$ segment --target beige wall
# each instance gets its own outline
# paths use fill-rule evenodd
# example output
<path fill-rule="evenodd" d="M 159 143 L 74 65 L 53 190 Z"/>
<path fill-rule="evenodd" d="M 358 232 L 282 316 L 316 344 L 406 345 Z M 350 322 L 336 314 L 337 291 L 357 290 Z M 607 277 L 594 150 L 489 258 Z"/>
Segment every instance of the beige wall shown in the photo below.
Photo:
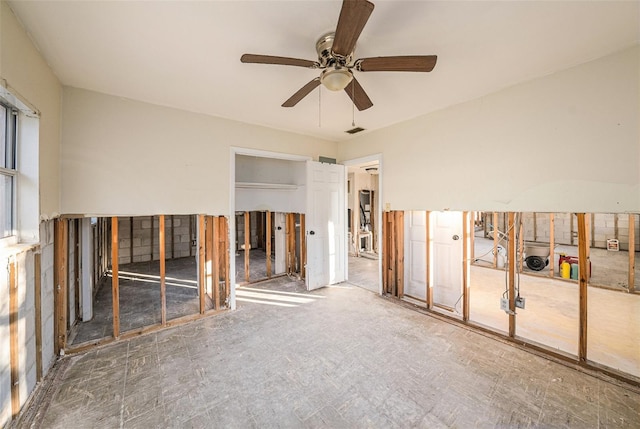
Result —
<path fill-rule="evenodd" d="M 179 214 L 197 213 L 225 216 L 234 211 L 229 209 L 230 147 L 241 147 L 289 154 L 310 156 L 316 159 L 320 155 L 337 157 L 337 143 L 223 119 L 106 95 L 80 89 L 65 87 L 63 97 L 62 190 L 62 213 L 113 215 Z"/>
<path fill-rule="evenodd" d="M 559 211 L 615 212 L 640 211 L 640 142 L 639 138 L 640 96 L 640 48 L 636 46 L 619 53 L 503 90 L 487 96 L 362 136 L 340 146 L 339 160 L 347 160 L 378 153 L 383 153 L 384 203 L 390 203 L 392 209 L 414 210 Z"/>
<path fill-rule="evenodd" d="M 13 93 L 41 113 L 39 124 L 39 176 L 40 198 L 40 216 L 46 218 L 56 216 L 60 211 L 60 175 L 59 171 L 60 135 L 61 87 L 59 81 L 39 53 L 6 3 L 0 2 L 0 77 Z"/>

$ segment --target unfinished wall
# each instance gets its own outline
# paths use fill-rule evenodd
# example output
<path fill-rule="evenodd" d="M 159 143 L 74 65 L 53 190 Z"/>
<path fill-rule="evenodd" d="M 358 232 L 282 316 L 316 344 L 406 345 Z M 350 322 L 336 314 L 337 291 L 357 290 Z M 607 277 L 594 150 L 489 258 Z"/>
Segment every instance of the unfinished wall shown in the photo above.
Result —
<path fill-rule="evenodd" d="M 149 104 L 74 88 L 65 87 L 63 98 L 63 138 L 61 158 L 62 176 L 62 212 L 100 215 L 135 215 L 197 213 L 216 215 L 232 215 L 235 209 L 229 207 L 231 146 L 313 157 L 337 155 L 337 143 L 209 116 Z"/>
<path fill-rule="evenodd" d="M 339 159 L 348 160 L 383 153 L 383 203 L 389 203 L 391 210 L 472 210 L 495 211 L 593 212 L 607 213 L 640 212 L 640 107 L 640 46 L 631 48 L 597 60 L 508 88 L 490 95 L 367 134 L 339 146 Z"/>
<path fill-rule="evenodd" d="M 122 217 L 118 219 L 118 235 L 119 249 L 118 254 L 119 264 L 127 264 L 133 262 L 139 262 L 155 260 L 159 260 L 159 217 L 143 216 L 141 217 Z M 165 217 L 165 255 L 167 259 L 195 256 L 198 247 L 194 244 L 197 236 L 197 225 L 193 215 L 170 215 Z M 131 220 L 133 220 L 133 236 L 131 236 Z"/>

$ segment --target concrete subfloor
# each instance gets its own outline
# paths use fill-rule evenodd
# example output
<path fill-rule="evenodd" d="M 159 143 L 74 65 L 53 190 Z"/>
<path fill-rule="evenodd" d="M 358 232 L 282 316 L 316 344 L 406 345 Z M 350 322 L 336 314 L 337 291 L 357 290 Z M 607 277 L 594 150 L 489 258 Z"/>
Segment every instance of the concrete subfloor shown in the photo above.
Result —
<path fill-rule="evenodd" d="M 379 261 L 368 257 L 361 257 L 349 256 L 348 261 L 348 277 L 349 283 L 356 285 L 376 293 L 380 293 Z"/>
<path fill-rule="evenodd" d="M 42 403 L 35 422 L 23 421 L 19 427 L 78 428 L 251 427 L 380 427 L 468 428 L 473 427 L 576 427 L 640 427 L 640 390 L 580 371 L 481 334 L 425 315 L 347 283 L 306 293 L 303 282 L 283 277 L 251 286 L 249 290 L 262 297 L 256 302 L 238 302 L 238 310 L 110 345 L 59 360 L 48 403 Z"/>
<path fill-rule="evenodd" d="M 249 269 L 249 281 L 252 282 L 267 279 L 267 269 L 266 265 L 267 259 L 266 252 L 262 249 L 255 248 L 257 249 L 251 249 L 249 253 L 250 264 Z M 242 283 L 246 282 L 245 273 L 245 254 L 244 250 L 240 250 L 235 254 L 236 277 L 236 283 Z M 272 268 L 272 273 L 275 274 L 275 257 L 271 256 Z"/>
<path fill-rule="evenodd" d="M 128 264 L 124 264 L 119 267 L 119 297 L 120 331 L 124 332 L 161 322 L 160 273 L 159 261 Z M 166 260 L 165 265 L 167 320 L 200 312 L 197 287 L 197 268 L 195 256 Z M 103 281 L 94 299 L 94 316 L 90 321 L 77 323 L 71 344 L 78 344 L 88 341 L 100 339 L 112 336 L 113 330 L 112 279 L 110 273 Z"/>

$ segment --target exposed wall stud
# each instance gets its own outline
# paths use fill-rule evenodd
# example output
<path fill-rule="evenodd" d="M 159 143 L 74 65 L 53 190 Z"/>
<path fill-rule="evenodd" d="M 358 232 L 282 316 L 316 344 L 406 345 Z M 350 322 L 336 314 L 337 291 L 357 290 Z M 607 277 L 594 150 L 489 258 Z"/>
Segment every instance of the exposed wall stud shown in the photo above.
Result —
<path fill-rule="evenodd" d="M 205 215 L 199 215 L 198 230 L 198 266 L 198 284 L 199 304 L 200 314 L 204 314 L 205 310 L 205 251 Z M 172 224 L 173 226 L 173 219 Z"/>
<path fill-rule="evenodd" d="M 589 263 L 587 255 L 587 251 L 588 243 L 586 233 L 586 222 L 584 213 L 577 213 L 578 229 L 578 251 L 579 273 L 579 338 L 578 357 L 580 362 L 586 362 L 587 358 L 587 301 L 588 271 Z"/>
<path fill-rule="evenodd" d="M 629 238 L 628 253 L 629 259 L 628 282 L 628 290 L 631 294 L 635 292 L 635 214 L 629 214 L 629 225 L 628 229 L 629 233 Z"/>
<path fill-rule="evenodd" d="M 111 245 L 112 257 L 112 293 L 113 327 L 113 337 L 117 339 L 120 334 L 119 300 L 119 285 L 118 270 L 119 266 L 118 259 L 118 217 L 111 217 L 111 239 L 112 247 Z"/>
<path fill-rule="evenodd" d="M 401 299 L 404 295 L 404 211 L 396 211 L 396 233 L 397 241 L 396 245 L 397 257 L 396 277 L 397 281 L 397 297 Z"/>
<path fill-rule="evenodd" d="M 158 242 L 159 246 L 160 279 L 161 303 L 161 322 L 162 326 L 166 326 L 166 257 L 165 248 L 166 250 L 165 241 L 165 216 L 160 214 L 159 219 L 159 238 Z"/>
<path fill-rule="evenodd" d="M 306 237 L 305 214 L 300 214 L 300 270 L 301 278 L 305 279 L 306 273 Z"/>
<path fill-rule="evenodd" d="M 57 354 L 66 347 L 67 325 L 67 309 L 68 301 L 67 297 L 68 246 L 68 223 L 67 219 L 56 219 L 54 226 L 54 285 L 55 289 L 54 302 L 56 318 L 55 316 L 54 331 L 56 336 L 55 345 L 55 353 Z"/>
<path fill-rule="evenodd" d="M 272 248 L 272 215 L 270 211 L 267 211 L 266 214 L 266 269 L 267 276 L 269 279 L 272 275 L 272 262 L 271 258 Z"/>
<path fill-rule="evenodd" d="M 497 250 L 499 238 L 498 237 L 498 221 L 499 221 L 497 212 L 493 212 L 493 226 L 492 224 L 493 230 L 493 268 L 497 268 L 498 266 L 498 248 Z"/>
<path fill-rule="evenodd" d="M 463 263 L 462 267 L 463 279 L 463 297 L 462 301 L 463 319 L 465 322 L 469 320 L 469 283 L 468 274 L 469 276 L 470 250 L 470 229 L 473 230 L 473 225 L 469 225 L 471 217 L 469 212 L 463 212 L 462 216 L 463 240 Z"/>
<path fill-rule="evenodd" d="M 516 255 L 516 249 L 514 216 L 514 212 L 508 212 L 508 225 L 507 229 L 508 233 L 508 287 L 509 309 L 509 336 L 514 338 L 516 331 L 515 308 L 515 277 Z"/>
<path fill-rule="evenodd" d="M 389 285 L 388 281 L 389 267 L 390 254 L 389 247 L 389 231 L 388 222 L 389 212 L 385 211 L 382 214 L 382 257 L 382 289 L 384 294 L 389 293 Z"/>
<path fill-rule="evenodd" d="M 220 231 L 220 217 L 211 217 L 212 221 L 213 237 L 212 262 L 212 268 L 213 266 L 212 275 L 213 297 L 214 303 L 214 310 L 218 310 L 220 307 L 220 246 L 221 242 Z"/>

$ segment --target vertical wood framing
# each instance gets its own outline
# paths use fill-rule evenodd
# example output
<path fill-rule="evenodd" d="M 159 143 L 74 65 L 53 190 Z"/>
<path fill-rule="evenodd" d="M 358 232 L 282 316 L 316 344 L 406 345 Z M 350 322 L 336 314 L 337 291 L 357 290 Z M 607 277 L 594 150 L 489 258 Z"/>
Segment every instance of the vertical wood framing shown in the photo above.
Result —
<path fill-rule="evenodd" d="M 56 334 L 55 349 L 56 355 L 66 347 L 67 325 L 67 308 L 68 302 L 67 295 L 68 247 L 68 221 L 65 219 L 56 219 L 54 226 L 54 260 L 55 262 L 54 275 L 55 294 L 54 299 L 56 316 L 55 318 L 54 331 Z"/>
<path fill-rule="evenodd" d="M 175 222 L 174 215 L 170 215 L 171 225 L 171 234 L 170 232 L 171 238 L 171 258 L 174 259 L 175 257 Z"/>
<path fill-rule="evenodd" d="M 473 226 L 470 227 L 470 213 L 465 211 L 462 215 L 463 241 L 463 258 L 462 262 L 463 264 L 462 268 L 463 278 L 463 299 L 462 303 L 463 317 L 463 321 L 469 321 L 469 280 L 468 282 L 469 269 L 468 265 L 470 261 L 469 257 L 470 253 L 469 245 L 470 239 L 470 229 L 473 231 Z"/>
<path fill-rule="evenodd" d="M 509 242 L 508 247 L 508 287 L 509 309 L 509 336 L 514 337 L 516 332 L 515 309 L 515 277 L 516 255 L 515 227 L 514 222 L 514 212 L 508 212 L 508 238 Z"/>
<path fill-rule="evenodd" d="M 118 270 L 119 266 L 118 261 L 118 217 L 111 217 L 111 222 L 112 230 L 111 228 L 112 258 L 112 299 L 113 321 L 113 337 L 118 338 L 120 334 L 119 298 L 119 285 Z"/>
<path fill-rule="evenodd" d="M 498 248 L 497 250 L 499 238 L 498 237 L 498 221 L 499 221 L 497 212 L 493 212 L 493 268 L 497 268 L 498 266 Z"/>
<path fill-rule="evenodd" d="M 388 241 L 389 232 L 388 223 L 388 219 L 389 213 L 385 211 L 382 214 L 382 275 L 382 289 L 385 294 L 389 292 L 388 286 L 388 271 L 390 254 L 389 250 Z"/>
<path fill-rule="evenodd" d="M 34 294 L 35 316 L 36 365 L 36 381 L 41 381 L 43 376 L 42 357 L 42 322 L 41 299 L 41 253 L 34 253 Z"/>
<path fill-rule="evenodd" d="M 431 245 L 430 216 L 430 211 L 426 211 L 426 220 L 425 224 L 426 234 L 426 259 L 425 263 L 426 287 L 426 304 L 428 309 L 432 309 L 433 305 L 433 288 L 430 280 L 431 268 Z"/>
<path fill-rule="evenodd" d="M 475 238 L 476 216 L 476 212 L 469 212 L 470 224 L 469 245 L 470 249 L 469 253 L 470 263 L 475 262 Z"/>
<path fill-rule="evenodd" d="M 212 251 L 212 280 L 213 292 L 214 310 L 218 310 L 220 307 L 220 247 L 221 240 L 220 233 L 220 217 L 211 217 L 212 221 L 213 248 Z"/>
<path fill-rule="evenodd" d="M 272 216 L 271 212 L 267 210 L 266 215 L 266 228 L 265 226 L 266 232 L 266 271 L 268 279 L 272 276 L 272 262 L 271 258 L 272 248 L 272 221 L 271 223 Z"/>
<path fill-rule="evenodd" d="M 388 220 L 389 222 L 389 252 L 390 256 L 389 265 L 389 284 L 391 293 L 393 296 L 397 296 L 397 292 L 396 269 L 397 267 L 396 260 L 397 255 L 396 250 L 396 242 L 395 214 L 395 210 L 389 214 Z"/>
<path fill-rule="evenodd" d="M 130 253 L 129 263 L 133 263 L 134 252 L 133 237 L 134 229 L 133 227 L 134 219 L 133 217 L 129 217 L 129 228 L 130 250 L 129 255 Z"/>
<path fill-rule="evenodd" d="M 189 246 L 189 256 L 192 257 L 193 255 L 193 249 L 192 242 L 194 234 L 193 235 L 194 223 L 194 219 L 193 215 L 189 215 L 189 241 L 190 239 Z"/>
<path fill-rule="evenodd" d="M 549 262 L 549 276 L 553 278 L 555 274 L 554 275 L 555 269 L 555 234 L 554 227 L 555 229 L 554 223 L 555 225 L 554 218 L 554 213 L 549 213 L 549 243 L 550 249 Z"/>
<path fill-rule="evenodd" d="M 587 251 L 588 243 L 586 233 L 587 228 L 586 225 L 585 213 L 577 213 L 578 229 L 578 252 L 579 274 L 579 338 L 578 357 L 580 362 L 586 362 L 587 356 L 587 300 L 588 270 L 589 262 L 587 256 Z"/>
<path fill-rule="evenodd" d="M 537 213 L 535 212 L 533 212 L 533 241 L 536 242 L 538 237 L 537 230 Z"/>
<path fill-rule="evenodd" d="M 304 279 L 306 275 L 306 233 L 305 218 L 305 214 L 300 214 L 300 274 L 302 279 Z"/>
<path fill-rule="evenodd" d="M 11 402 L 12 418 L 16 417 L 20 410 L 20 396 L 19 373 L 19 350 L 18 327 L 18 313 L 19 309 L 18 302 L 18 294 L 16 274 L 16 262 L 12 259 L 9 263 L 9 323 L 10 327 L 9 331 L 10 341 L 10 369 L 11 391 Z"/>
<path fill-rule="evenodd" d="M 397 264 L 396 268 L 397 290 L 397 297 L 401 299 L 404 295 L 404 211 L 396 211 L 396 240 Z"/>
<path fill-rule="evenodd" d="M 159 247 L 160 279 L 161 307 L 161 320 L 162 326 L 166 326 L 166 265 L 165 258 L 166 254 L 165 249 L 166 249 L 165 242 L 165 216 L 160 214 L 159 219 L 159 237 L 158 241 Z"/>
<path fill-rule="evenodd" d="M 80 269 L 80 253 L 81 249 L 80 242 L 80 219 L 73 219 L 74 229 L 74 244 L 75 248 L 74 253 L 74 287 L 75 319 L 72 323 L 80 318 L 80 290 L 81 286 L 80 277 L 81 270 Z"/>
<path fill-rule="evenodd" d="M 590 247 L 595 247 L 595 213 L 591 213 L 590 216 Z"/>
<path fill-rule="evenodd" d="M 629 239 L 628 254 L 629 260 L 628 283 L 628 290 L 631 294 L 635 292 L 635 214 L 629 214 L 629 224 L 628 228 L 629 234 Z"/>
<path fill-rule="evenodd" d="M 585 215 L 585 237 L 586 255 L 588 259 L 590 256 L 590 244 L 592 235 L 590 231 L 591 231 L 592 218 L 593 214 L 588 214 L 590 215 Z"/>
<path fill-rule="evenodd" d="M 296 272 L 295 255 L 295 248 L 296 250 L 295 241 L 295 213 L 287 213 L 286 218 L 286 268 L 287 274 L 292 274 Z"/>
<path fill-rule="evenodd" d="M 150 261 L 154 261 L 154 216 L 150 216 Z"/>
<path fill-rule="evenodd" d="M 204 314 L 205 310 L 205 243 L 206 239 L 205 226 L 205 215 L 199 215 L 198 228 L 198 273 L 199 271 L 198 282 L 199 306 L 200 314 Z M 172 220 L 172 232 L 173 230 L 173 218 Z"/>

